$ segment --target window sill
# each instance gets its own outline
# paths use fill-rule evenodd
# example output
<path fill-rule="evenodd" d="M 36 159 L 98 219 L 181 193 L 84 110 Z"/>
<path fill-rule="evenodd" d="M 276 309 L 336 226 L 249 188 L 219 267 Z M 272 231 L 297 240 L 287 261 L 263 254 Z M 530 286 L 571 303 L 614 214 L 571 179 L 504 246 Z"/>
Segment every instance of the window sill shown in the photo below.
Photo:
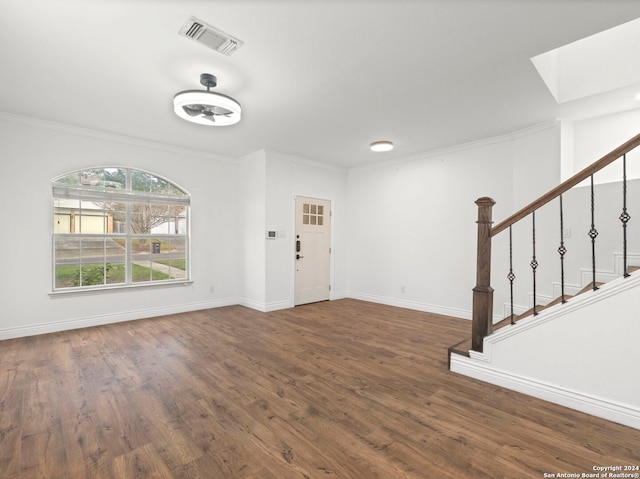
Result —
<path fill-rule="evenodd" d="M 187 287 L 193 284 L 193 280 L 181 280 L 177 281 L 170 281 L 124 285 L 105 286 L 89 288 L 90 287 L 83 288 L 59 290 L 55 290 L 47 293 L 52 297 L 75 295 L 79 295 L 98 294 L 114 292 L 139 290 L 142 289 L 151 289 L 167 287 L 173 287 L 180 286 Z"/>

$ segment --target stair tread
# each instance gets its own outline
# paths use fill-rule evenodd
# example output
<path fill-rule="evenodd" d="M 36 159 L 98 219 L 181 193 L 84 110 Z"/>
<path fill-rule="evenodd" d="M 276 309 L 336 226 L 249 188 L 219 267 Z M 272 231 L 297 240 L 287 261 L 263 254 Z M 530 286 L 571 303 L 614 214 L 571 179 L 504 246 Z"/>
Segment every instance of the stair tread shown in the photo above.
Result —
<path fill-rule="evenodd" d="M 549 307 L 554 305 L 559 304 L 563 302 L 562 297 L 562 295 L 546 305 L 546 307 Z M 565 302 L 574 296 L 565 294 L 564 296 L 564 300 Z"/>
<path fill-rule="evenodd" d="M 447 369 L 451 371 L 451 360 L 452 354 L 456 354 L 467 357 L 470 357 L 470 351 L 472 348 L 472 338 L 468 337 L 452 346 L 447 349 L 448 366 Z"/>
<path fill-rule="evenodd" d="M 493 330 L 495 330 L 505 326 L 511 324 L 511 316 L 504 317 L 504 319 L 493 325 Z M 513 321 L 516 322 L 519 320 L 532 315 L 533 313 L 533 307 L 519 315 L 513 315 Z M 536 313 L 542 310 L 551 304 L 545 306 L 540 304 L 536 306 Z"/>
<path fill-rule="evenodd" d="M 592 282 L 591 282 L 578 292 L 577 295 L 593 290 L 595 288 L 593 287 L 594 283 Z M 597 288 L 604 284 L 603 282 L 595 282 L 596 288 Z"/>
<path fill-rule="evenodd" d="M 449 353 L 453 352 L 459 354 L 469 357 L 469 351 L 472 347 L 472 338 L 468 337 L 452 346 L 448 348 Z"/>

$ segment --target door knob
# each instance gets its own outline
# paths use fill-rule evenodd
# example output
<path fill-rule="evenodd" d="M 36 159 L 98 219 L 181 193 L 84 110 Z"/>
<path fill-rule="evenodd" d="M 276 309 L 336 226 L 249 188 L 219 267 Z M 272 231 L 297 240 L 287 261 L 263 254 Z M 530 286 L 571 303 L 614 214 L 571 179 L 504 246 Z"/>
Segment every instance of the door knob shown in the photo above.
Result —
<path fill-rule="evenodd" d="M 298 260 L 304 258 L 304 257 L 299 254 L 296 254 L 296 259 Z"/>

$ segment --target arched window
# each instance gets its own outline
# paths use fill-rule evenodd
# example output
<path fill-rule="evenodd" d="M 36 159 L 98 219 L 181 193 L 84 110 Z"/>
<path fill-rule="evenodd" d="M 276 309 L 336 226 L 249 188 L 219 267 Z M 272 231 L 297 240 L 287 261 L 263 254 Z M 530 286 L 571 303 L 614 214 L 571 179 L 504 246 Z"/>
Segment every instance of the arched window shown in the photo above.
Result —
<path fill-rule="evenodd" d="M 190 281 L 189 254 L 189 194 L 174 184 L 154 174 L 129 168 L 106 167 L 76 171 L 53 179 L 53 291 L 96 289 L 174 282 Z"/>

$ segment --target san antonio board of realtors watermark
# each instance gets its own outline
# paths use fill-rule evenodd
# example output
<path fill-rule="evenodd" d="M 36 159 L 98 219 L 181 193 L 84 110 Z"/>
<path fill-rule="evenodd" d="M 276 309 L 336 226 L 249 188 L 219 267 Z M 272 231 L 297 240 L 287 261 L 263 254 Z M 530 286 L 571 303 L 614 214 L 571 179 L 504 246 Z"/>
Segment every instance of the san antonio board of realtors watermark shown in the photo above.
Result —
<path fill-rule="evenodd" d="M 640 465 L 617 465 L 615 466 L 593 466 L 592 471 L 588 472 L 572 473 L 544 473 L 542 477 L 552 479 L 567 478 L 596 478 L 600 479 L 607 478 L 636 479 L 640 478 Z"/>

